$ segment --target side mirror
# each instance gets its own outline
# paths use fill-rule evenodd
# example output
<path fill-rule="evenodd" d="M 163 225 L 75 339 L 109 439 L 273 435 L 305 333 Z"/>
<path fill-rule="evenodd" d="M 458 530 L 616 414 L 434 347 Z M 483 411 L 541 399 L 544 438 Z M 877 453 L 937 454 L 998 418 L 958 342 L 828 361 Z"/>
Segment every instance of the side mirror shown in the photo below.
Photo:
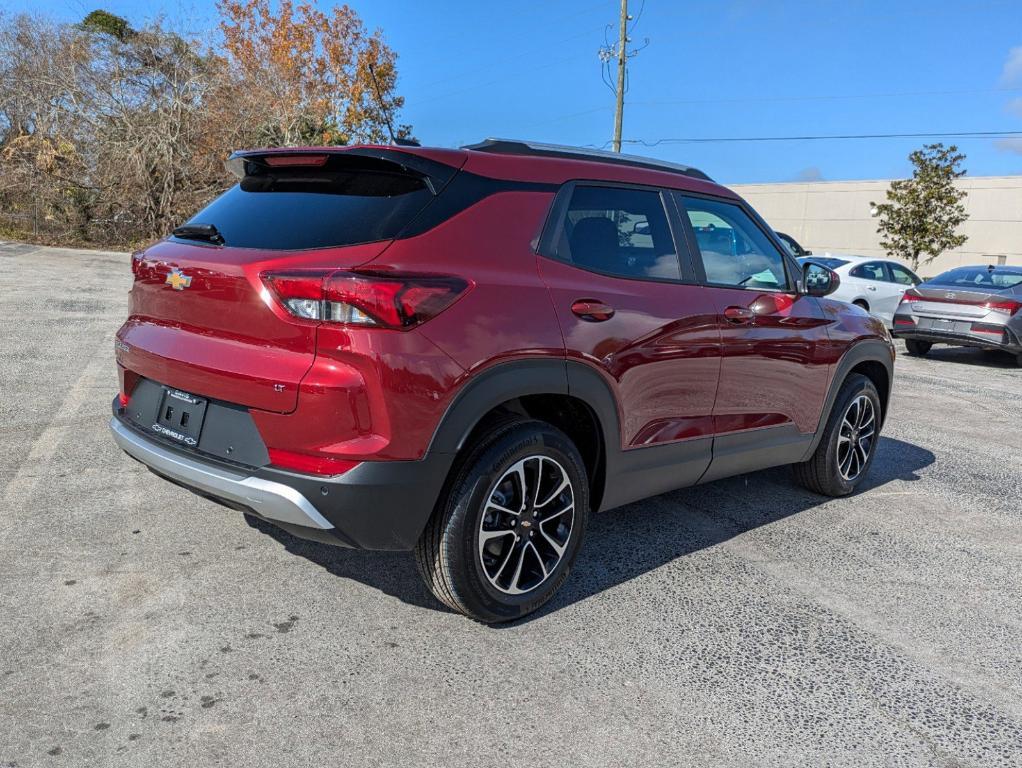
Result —
<path fill-rule="evenodd" d="M 806 295 L 818 297 L 826 296 L 834 292 L 840 286 L 840 277 L 836 272 L 817 262 L 809 261 L 804 264 L 802 272 L 802 292 Z"/>

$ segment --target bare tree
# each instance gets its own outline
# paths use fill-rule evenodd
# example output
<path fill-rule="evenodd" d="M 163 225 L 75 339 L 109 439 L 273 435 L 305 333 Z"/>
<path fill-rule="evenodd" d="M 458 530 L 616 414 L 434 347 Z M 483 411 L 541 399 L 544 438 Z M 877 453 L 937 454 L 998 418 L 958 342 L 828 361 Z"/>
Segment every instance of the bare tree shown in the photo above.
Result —
<path fill-rule="evenodd" d="M 345 5 L 324 14 L 307 2 L 293 8 L 289 0 L 272 9 L 265 0 L 223 4 L 222 45 L 216 47 L 180 36 L 157 21 L 139 30 L 108 12 L 94 11 L 78 25 L 56 24 L 26 15 L 0 18 L 0 236 L 29 237 L 65 243 L 135 244 L 160 236 L 229 184 L 222 162 L 237 147 L 384 140 L 386 116 L 403 103 L 396 93 L 396 57 L 377 32 L 368 35 L 357 14 Z M 369 87 L 369 65 L 373 65 L 381 85 L 382 105 Z M 278 41 L 266 51 L 264 43 Z"/>

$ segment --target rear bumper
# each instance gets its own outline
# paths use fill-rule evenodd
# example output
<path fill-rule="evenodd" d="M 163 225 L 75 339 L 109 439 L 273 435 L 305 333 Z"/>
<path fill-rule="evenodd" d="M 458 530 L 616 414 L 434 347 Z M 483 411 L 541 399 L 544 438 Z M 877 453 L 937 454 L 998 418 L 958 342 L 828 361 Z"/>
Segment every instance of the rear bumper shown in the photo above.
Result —
<path fill-rule="evenodd" d="M 998 339 L 976 334 L 937 331 L 930 329 L 907 329 L 895 329 L 892 333 L 893 338 L 909 339 L 927 342 L 1007 351 L 1015 354 L 1022 353 L 1022 344 L 1009 329 Z"/>
<path fill-rule="evenodd" d="M 327 477 L 297 474 L 268 467 L 248 468 L 219 461 L 190 450 L 172 446 L 132 425 L 118 414 L 115 401 L 115 413 L 109 424 L 114 440 L 122 450 L 161 477 L 218 503 L 256 516 L 300 537 L 352 548 L 382 550 L 405 550 L 412 549 L 429 519 L 453 457 L 437 453 L 416 462 L 366 462 L 342 475 Z"/>

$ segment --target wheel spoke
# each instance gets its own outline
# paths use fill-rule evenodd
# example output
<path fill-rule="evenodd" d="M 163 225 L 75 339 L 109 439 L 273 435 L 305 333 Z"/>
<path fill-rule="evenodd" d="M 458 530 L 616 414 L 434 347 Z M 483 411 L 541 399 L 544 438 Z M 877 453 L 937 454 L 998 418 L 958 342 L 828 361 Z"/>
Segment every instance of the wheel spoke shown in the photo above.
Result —
<path fill-rule="evenodd" d="M 543 538 L 554 550 L 557 555 L 558 559 L 562 556 L 565 550 L 566 546 L 559 543 L 555 540 L 540 527 L 540 533 Z"/>
<path fill-rule="evenodd" d="M 519 555 L 517 564 L 509 586 L 515 592 L 519 592 L 521 591 L 519 587 L 521 574 L 522 573 L 527 546 L 523 546 L 519 548 Z"/>
<path fill-rule="evenodd" d="M 497 570 L 493 575 L 491 582 L 496 583 L 497 580 L 503 572 L 515 550 L 513 543 L 512 545 L 507 547 L 507 553 L 499 568 Z"/>
<path fill-rule="evenodd" d="M 555 500 L 565 488 L 569 486 L 570 482 L 566 476 L 563 477 L 561 482 L 555 490 L 542 502 L 535 505 L 538 509 L 546 506 Z"/>
<path fill-rule="evenodd" d="M 525 461 L 524 459 L 515 465 L 512 469 L 518 479 L 520 493 L 521 509 L 524 511 L 528 494 L 528 488 L 524 469 Z"/>
<path fill-rule="evenodd" d="M 536 478 L 535 487 L 532 500 L 533 507 L 539 506 L 537 503 L 540 491 L 543 475 L 543 457 L 540 456 L 536 457 L 538 462 L 536 472 Z"/>
<path fill-rule="evenodd" d="M 843 476 L 847 479 L 849 478 L 849 473 L 852 461 L 852 458 L 854 451 L 850 445 L 843 459 L 839 458 L 839 470 Z"/>
<path fill-rule="evenodd" d="M 539 563 L 542 573 L 542 578 L 545 580 L 549 574 L 543 559 L 535 545 L 531 541 L 526 545 L 532 548 L 534 555 Z"/>
<path fill-rule="evenodd" d="M 541 526 L 550 521 L 560 516 L 569 511 L 573 510 L 574 504 L 572 503 L 559 511 L 545 517 L 538 521 L 538 525 Z"/>
<path fill-rule="evenodd" d="M 480 538 L 481 546 L 496 538 L 514 534 L 514 530 L 488 531 L 485 530 L 480 532 Z"/>
<path fill-rule="evenodd" d="M 488 501 L 486 505 L 486 509 L 495 509 L 505 514 L 515 516 L 520 516 L 520 511 L 515 511 L 496 503 L 492 501 Z"/>

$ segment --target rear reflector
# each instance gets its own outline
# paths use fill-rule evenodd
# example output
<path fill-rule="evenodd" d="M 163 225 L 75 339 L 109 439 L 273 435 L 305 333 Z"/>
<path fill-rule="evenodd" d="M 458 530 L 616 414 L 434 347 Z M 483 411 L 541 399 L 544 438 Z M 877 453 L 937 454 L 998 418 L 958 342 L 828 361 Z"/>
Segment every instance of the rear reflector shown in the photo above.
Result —
<path fill-rule="evenodd" d="M 277 449 L 268 448 L 268 454 L 272 465 L 276 467 L 303 473 L 322 475 L 336 475 L 344 473 L 356 467 L 360 462 L 313 455 Z"/>
<path fill-rule="evenodd" d="M 900 316 L 896 316 L 894 319 L 894 325 L 916 325 L 916 322 L 912 318 Z"/>
<path fill-rule="evenodd" d="M 126 393 L 121 392 L 118 396 L 119 404 L 120 408 L 124 409 L 127 408 L 130 402 L 130 398 Z"/>
<path fill-rule="evenodd" d="M 406 329 L 427 321 L 447 308 L 469 287 L 469 283 L 456 277 L 335 271 L 311 271 L 302 273 L 265 273 L 261 276 L 281 305 L 294 316 L 308 320 L 359 326 Z"/>
<path fill-rule="evenodd" d="M 972 323 L 971 328 L 972 332 L 993 335 L 995 335 L 999 337 L 1003 335 L 1004 329 L 1002 326 L 980 323 Z"/>

